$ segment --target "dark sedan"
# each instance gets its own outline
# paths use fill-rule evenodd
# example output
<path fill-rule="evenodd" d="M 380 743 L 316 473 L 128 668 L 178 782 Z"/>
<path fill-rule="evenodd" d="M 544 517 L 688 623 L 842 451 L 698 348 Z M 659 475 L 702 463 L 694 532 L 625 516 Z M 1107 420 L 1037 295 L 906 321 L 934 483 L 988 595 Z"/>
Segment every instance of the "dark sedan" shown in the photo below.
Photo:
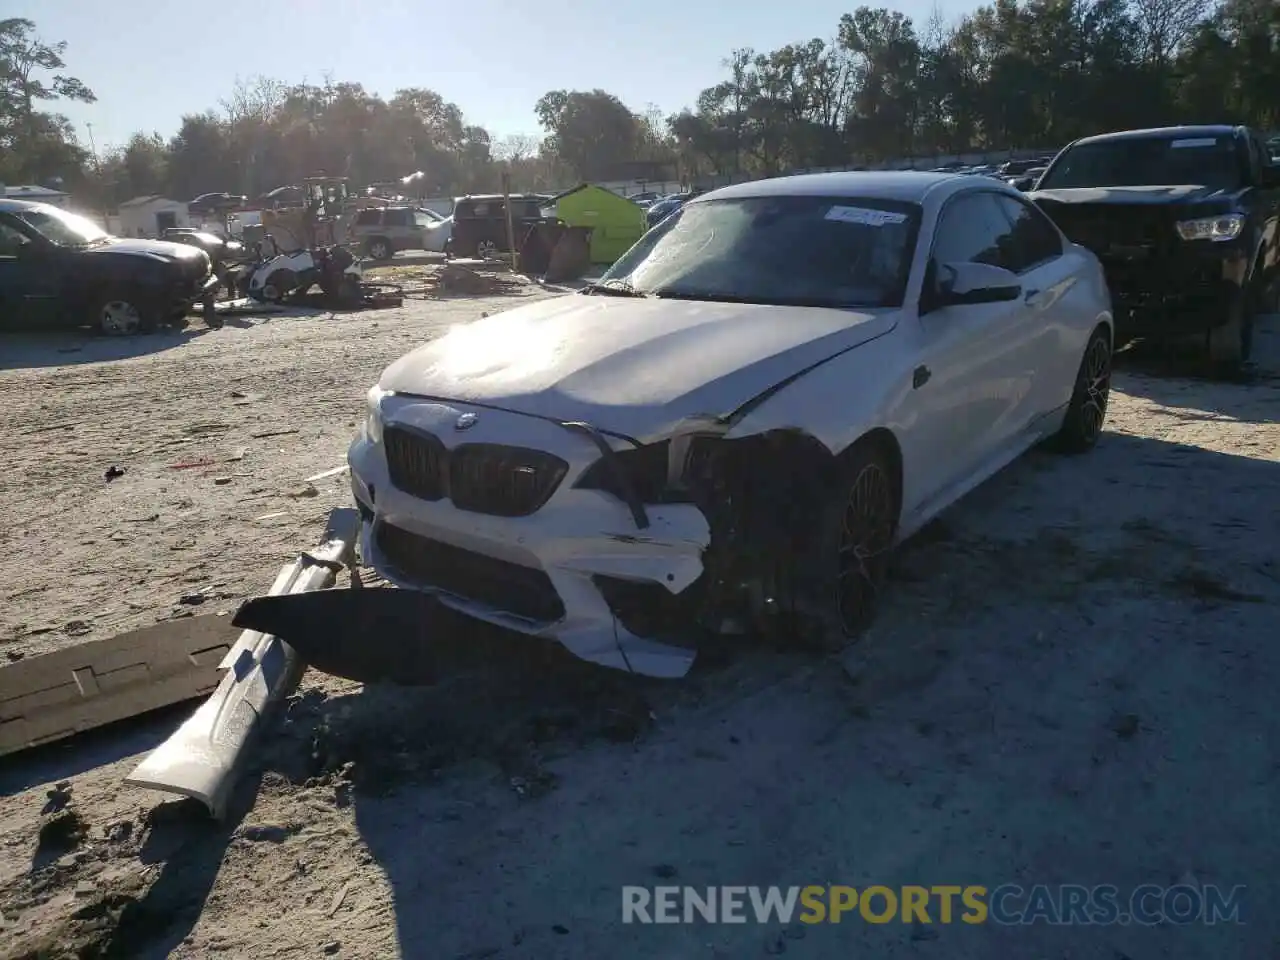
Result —
<path fill-rule="evenodd" d="M 159 325 L 183 322 L 193 306 L 218 286 L 209 255 L 196 246 L 143 239 L 122 239 L 111 236 L 88 219 L 50 205 L 14 200 L 0 200 L 0 325 L 45 327 L 91 325 L 110 335 L 124 335 L 149 331 Z"/>
<path fill-rule="evenodd" d="M 647 227 L 652 228 L 661 222 L 668 216 L 681 208 L 688 201 L 703 191 L 693 191 L 685 193 L 671 195 L 656 201 L 647 208 L 646 213 Z"/>

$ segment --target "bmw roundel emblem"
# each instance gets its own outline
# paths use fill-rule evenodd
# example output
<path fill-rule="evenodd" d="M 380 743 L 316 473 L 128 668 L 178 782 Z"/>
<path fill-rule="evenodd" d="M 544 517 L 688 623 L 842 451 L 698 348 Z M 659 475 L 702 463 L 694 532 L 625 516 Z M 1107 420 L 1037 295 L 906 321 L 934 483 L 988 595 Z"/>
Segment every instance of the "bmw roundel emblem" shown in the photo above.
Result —
<path fill-rule="evenodd" d="M 478 415 L 474 413 L 462 413 L 455 422 L 455 429 L 460 431 L 468 429 L 474 426 L 478 420 Z"/>

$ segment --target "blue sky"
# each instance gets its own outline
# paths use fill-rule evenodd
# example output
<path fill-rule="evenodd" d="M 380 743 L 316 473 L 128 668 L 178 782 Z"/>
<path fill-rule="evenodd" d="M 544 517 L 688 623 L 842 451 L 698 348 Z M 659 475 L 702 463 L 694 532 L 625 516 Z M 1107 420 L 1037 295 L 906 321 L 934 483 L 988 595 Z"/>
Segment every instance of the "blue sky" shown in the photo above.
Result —
<path fill-rule="evenodd" d="M 0 0 L 0 17 L 24 16 L 35 21 L 43 39 L 67 41 L 68 72 L 86 82 L 99 96 L 96 105 L 62 105 L 84 143 L 88 121 L 99 150 L 122 143 L 137 129 L 174 134 L 183 114 L 214 107 L 231 91 L 236 76 L 267 75 L 287 82 L 320 81 L 326 72 L 386 96 L 407 85 L 432 88 L 461 107 L 469 122 L 484 125 L 494 136 L 539 132 L 532 104 L 549 89 L 607 89 L 640 113 L 651 102 L 669 113 L 691 103 L 699 91 L 723 78 L 720 63 L 734 47 L 774 48 L 788 42 L 833 36 L 840 15 L 858 4 L 811 0 L 798 6 L 761 0 L 741 6 L 706 0 L 653 0 L 642 5 L 596 0 L 571 0 L 564 6 L 520 0 L 370 0 L 361 3 L 336 0 L 222 0 L 211 5 L 192 0 Z M 895 6 L 922 24 L 935 4 L 930 0 L 900 0 Z M 947 17 L 962 13 L 969 5 L 952 0 L 940 4 Z"/>

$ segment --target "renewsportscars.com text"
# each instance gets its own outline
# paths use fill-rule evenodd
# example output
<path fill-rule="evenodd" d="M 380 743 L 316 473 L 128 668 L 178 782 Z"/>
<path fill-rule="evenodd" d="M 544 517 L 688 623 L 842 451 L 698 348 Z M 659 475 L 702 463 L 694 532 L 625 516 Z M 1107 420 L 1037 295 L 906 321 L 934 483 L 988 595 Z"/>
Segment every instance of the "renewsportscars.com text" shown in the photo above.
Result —
<path fill-rule="evenodd" d="M 686 886 L 622 887 L 623 923 L 753 923 L 764 924 L 864 922 L 868 923 L 971 924 L 1128 925 L 1241 923 L 1240 910 L 1244 888 L 1239 886 L 1226 890 L 1213 886 L 1140 886 L 1126 892 L 1113 885 L 1037 885 L 1030 887 L 1008 884 L 990 888 L 981 885 L 879 886 L 810 885 L 785 887 L 727 886 L 694 888 Z"/>

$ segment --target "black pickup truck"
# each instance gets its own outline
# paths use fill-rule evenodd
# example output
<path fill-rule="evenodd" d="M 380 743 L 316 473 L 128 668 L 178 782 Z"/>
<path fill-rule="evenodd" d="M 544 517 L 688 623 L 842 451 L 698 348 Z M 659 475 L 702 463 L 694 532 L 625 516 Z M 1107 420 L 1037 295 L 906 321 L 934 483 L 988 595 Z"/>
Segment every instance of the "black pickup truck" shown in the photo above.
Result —
<path fill-rule="evenodd" d="M 123 239 L 110 236 L 90 220 L 57 207 L 24 201 L 0 199 L 0 328 L 92 325 L 108 335 L 125 335 L 146 332 L 161 324 L 182 325 L 191 307 L 216 289 L 218 282 L 208 254 L 192 245 L 142 239 Z"/>
<path fill-rule="evenodd" d="M 1275 285 L 1280 275 L 1280 166 L 1273 166 L 1263 139 L 1247 127 L 1216 125 L 1176 127 L 1111 133 L 1078 140 L 1060 152 L 1027 195 L 1051 217 L 1071 240 L 1092 250 L 1102 262 L 1114 303 L 1117 340 L 1204 335 L 1211 360 L 1233 366 L 1250 359 L 1254 316 L 1274 308 Z"/>

